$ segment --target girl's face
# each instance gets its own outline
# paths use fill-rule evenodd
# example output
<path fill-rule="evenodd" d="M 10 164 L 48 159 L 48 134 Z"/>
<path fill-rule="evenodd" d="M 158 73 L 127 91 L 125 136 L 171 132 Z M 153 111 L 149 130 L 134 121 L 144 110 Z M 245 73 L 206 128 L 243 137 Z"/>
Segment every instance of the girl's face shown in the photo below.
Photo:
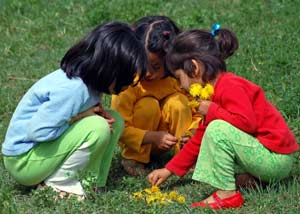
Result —
<path fill-rule="evenodd" d="M 180 82 L 181 86 L 181 87 L 187 91 L 189 91 L 189 89 L 190 85 L 194 83 L 198 83 L 197 79 L 189 77 L 185 71 L 181 69 L 176 70 L 174 73 L 173 73 L 176 79 Z"/>
<path fill-rule="evenodd" d="M 145 80 L 147 81 L 151 81 L 161 79 L 165 76 L 163 60 L 162 59 L 158 54 L 150 53 L 149 51 L 148 56 L 148 67 L 147 72 L 145 76 Z"/>
<path fill-rule="evenodd" d="M 187 74 L 187 72 L 182 69 L 175 70 L 173 73 L 176 79 L 178 79 L 180 83 L 182 88 L 183 88 L 187 91 L 189 91 L 189 89 L 190 85 L 194 83 L 198 83 L 202 85 L 203 85 L 203 82 L 201 78 L 203 69 L 204 69 L 201 64 L 197 63 L 197 61 L 193 60 L 192 61 L 194 65 L 195 69 L 193 73 L 193 77 L 189 77 Z"/>

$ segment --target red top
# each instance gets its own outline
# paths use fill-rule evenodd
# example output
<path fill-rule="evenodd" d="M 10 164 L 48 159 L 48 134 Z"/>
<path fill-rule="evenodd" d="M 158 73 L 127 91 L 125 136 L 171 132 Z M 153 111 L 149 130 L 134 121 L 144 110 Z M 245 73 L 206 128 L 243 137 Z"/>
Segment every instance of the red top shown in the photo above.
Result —
<path fill-rule="evenodd" d="M 212 98 L 212 103 L 209 108 L 204 121 L 203 124 L 199 123 L 196 133 L 176 156 L 167 163 L 165 167 L 178 176 L 183 176 L 196 161 L 199 151 L 203 135 L 208 124 L 215 119 L 220 119 L 228 122 L 243 131 L 257 138 L 261 144 L 262 144 L 271 151 L 282 154 L 288 154 L 296 152 L 298 149 L 298 145 L 292 133 L 280 113 L 266 98 L 262 89 L 258 86 L 240 77 L 230 73 L 223 72 L 217 81 L 214 90 L 214 94 Z"/>

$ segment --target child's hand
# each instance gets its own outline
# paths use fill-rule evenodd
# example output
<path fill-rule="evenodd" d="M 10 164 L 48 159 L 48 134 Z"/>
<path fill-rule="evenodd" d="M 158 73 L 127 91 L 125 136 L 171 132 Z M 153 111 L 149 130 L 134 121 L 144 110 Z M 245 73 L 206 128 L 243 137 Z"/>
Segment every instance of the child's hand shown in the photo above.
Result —
<path fill-rule="evenodd" d="M 158 149 L 163 150 L 169 150 L 176 144 L 178 139 L 174 136 L 164 131 L 149 131 L 145 133 L 144 139 L 147 141 L 153 144 L 155 144 Z"/>
<path fill-rule="evenodd" d="M 151 172 L 147 177 L 149 183 L 153 186 L 158 186 L 163 183 L 167 178 L 168 180 L 168 177 L 172 175 L 172 172 L 165 168 L 160 168 L 162 169 L 158 169 Z"/>
<path fill-rule="evenodd" d="M 181 136 L 180 141 L 180 148 L 182 148 L 192 137 L 196 132 L 196 129 L 190 129 L 192 130 L 187 130 L 183 136 Z"/>
<path fill-rule="evenodd" d="M 180 144 L 180 148 L 182 148 L 188 141 L 191 137 L 192 136 L 185 135 L 181 137 Z"/>
<path fill-rule="evenodd" d="M 201 100 L 200 103 L 199 107 L 198 108 L 198 113 L 200 113 L 202 115 L 206 115 L 208 111 L 209 107 L 210 106 L 212 102 L 210 101 L 205 100 Z"/>
<path fill-rule="evenodd" d="M 105 111 L 102 106 L 100 106 L 100 105 L 96 107 L 98 111 L 97 112 L 98 115 L 101 116 L 106 119 L 110 127 L 111 132 L 113 130 L 112 125 L 115 121 L 115 120 L 112 116 L 112 115 Z"/>

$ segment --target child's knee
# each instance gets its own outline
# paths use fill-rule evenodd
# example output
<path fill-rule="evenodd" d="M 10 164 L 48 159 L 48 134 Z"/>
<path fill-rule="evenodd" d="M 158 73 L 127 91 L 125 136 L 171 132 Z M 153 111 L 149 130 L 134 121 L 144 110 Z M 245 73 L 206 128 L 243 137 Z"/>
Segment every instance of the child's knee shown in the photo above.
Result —
<path fill-rule="evenodd" d="M 221 120 L 217 119 L 219 120 L 214 120 L 208 124 L 208 125 L 205 132 L 207 133 L 211 133 L 222 132 L 231 126 L 233 126 L 227 122 L 223 120 Z"/>
<path fill-rule="evenodd" d="M 144 97 L 136 102 L 134 109 L 134 116 L 135 118 L 139 118 L 142 117 L 144 121 L 150 121 L 154 119 L 155 118 L 160 118 L 161 114 L 160 104 L 158 100 L 152 97 Z"/>
<path fill-rule="evenodd" d="M 180 93 L 176 93 L 166 98 L 166 100 L 163 107 L 164 109 L 166 108 L 169 112 L 170 110 L 173 112 L 177 114 L 180 114 L 187 113 L 191 115 L 191 109 L 188 105 L 188 100 L 186 96 Z"/>
<path fill-rule="evenodd" d="M 201 143 L 206 143 L 213 144 L 216 146 L 221 145 L 219 146 L 224 146 L 223 144 L 228 141 L 227 136 L 228 133 L 226 132 L 230 129 L 228 129 L 231 125 L 225 121 L 221 120 L 215 120 L 211 122 L 210 122 L 206 129 L 203 139 L 206 139 Z"/>
<path fill-rule="evenodd" d="M 110 129 L 109 125 L 106 120 L 102 117 L 95 115 L 96 116 L 91 116 L 84 118 L 82 122 L 84 123 L 82 127 L 82 131 L 84 131 L 90 135 L 88 137 L 90 141 L 92 138 L 95 139 L 95 140 L 100 138 L 105 139 L 109 139 L 110 137 Z"/>

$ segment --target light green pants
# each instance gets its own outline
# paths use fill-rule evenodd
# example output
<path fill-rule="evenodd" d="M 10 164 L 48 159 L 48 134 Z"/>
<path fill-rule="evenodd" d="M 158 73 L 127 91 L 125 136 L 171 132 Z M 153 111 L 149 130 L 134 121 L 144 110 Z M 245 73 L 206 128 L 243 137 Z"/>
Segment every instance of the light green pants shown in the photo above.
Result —
<path fill-rule="evenodd" d="M 269 182 L 282 179 L 288 176 L 291 170 L 293 162 L 293 154 L 285 155 L 272 152 L 263 146 L 257 139 L 226 122 L 221 120 L 215 120 L 210 123 L 205 132 L 202 142 L 195 170 L 192 179 L 207 183 L 221 190 L 235 190 L 235 175 L 247 172 L 263 181 Z"/>
<path fill-rule="evenodd" d="M 54 173 L 64 162 L 71 155 L 84 143 L 88 143 L 88 147 L 90 154 L 88 162 L 86 166 L 83 170 L 83 176 L 93 176 L 96 180 L 96 185 L 100 187 L 105 186 L 107 179 L 115 146 L 117 143 L 124 128 L 124 122 L 121 116 L 116 111 L 108 111 L 115 119 L 113 126 L 113 132 L 110 131 L 108 123 L 103 117 L 97 116 L 92 116 L 84 118 L 70 126 L 66 132 L 56 140 L 37 144 L 35 147 L 28 152 L 19 156 L 4 156 L 4 165 L 16 181 L 23 185 L 30 186 L 38 184 Z"/>

